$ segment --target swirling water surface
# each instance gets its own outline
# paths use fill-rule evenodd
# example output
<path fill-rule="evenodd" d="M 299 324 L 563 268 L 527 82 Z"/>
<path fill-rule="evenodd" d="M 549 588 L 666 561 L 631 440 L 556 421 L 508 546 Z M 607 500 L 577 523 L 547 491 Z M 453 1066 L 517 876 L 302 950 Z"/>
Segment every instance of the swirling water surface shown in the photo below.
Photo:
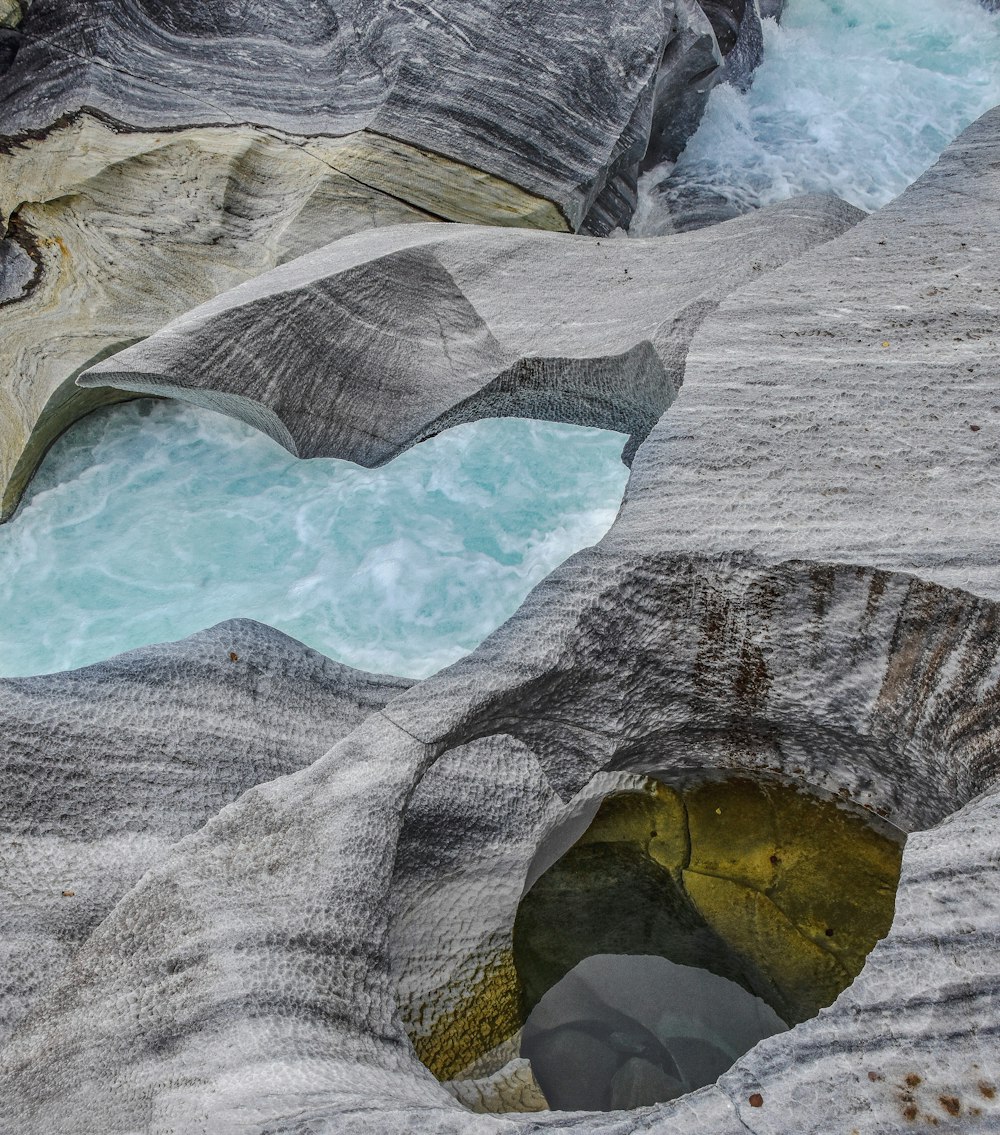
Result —
<path fill-rule="evenodd" d="M 1000 102 L 1000 13 L 991 13 L 976 0 L 788 0 L 780 24 L 765 19 L 765 54 L 747 94 L 724 85 L 713 90 L 703 121 L 673 169 L 663 165 L 642 179 L 639 211 L 630 231 L 632 235 L 651 236 L 670 229 L 668 212 L 657 188 L 668 174 L 667 197 L 702 192 L 721 195 L 741 212 L 804 193 L 831 192 L 868 211 L 880 207 L 914 181 L 968 124 Z"/>
<path fill-rule="evenodd" d="M 339 460 L 297 460 L 270 439 L 231 419 L 181 403 L 139 401 L 96 412 L 64 435 L 49 454 L 20 511 L 0 532 L 0 675 L 15 676 L 73 668 L 139 645 L 178 638 L 228 618 L 249 617 L 270 624 L 341 661 L 363 669 L 422 678 L 471 650 L 515 610 L 533 586 L 573 552 L 600 539 L 615 517 L 628 474 L 620 459 L 625 436 L 601 430 L 514 419 L 490 420 L 457 427 L 413 448 L 382 469 L 367 470 Z"/>

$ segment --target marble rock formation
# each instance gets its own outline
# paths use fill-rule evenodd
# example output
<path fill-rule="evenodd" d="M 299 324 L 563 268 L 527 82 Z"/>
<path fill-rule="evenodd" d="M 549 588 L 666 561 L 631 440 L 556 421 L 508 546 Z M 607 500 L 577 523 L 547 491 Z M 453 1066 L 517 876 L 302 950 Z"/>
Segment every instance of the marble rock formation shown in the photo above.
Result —
<path fill-rule="evenodd" d="M 138 649 L 106 662 L 51 676 L 0 680 L 0 858 L 5 866 L 0 884 L 0 953 L 4 978 L 0 991 L 0 1043 L 31 1006 L 33 999 L 121 897 L 175 843 L 256 784 L 304 768 L 372 712 L 412 684 L 406 680 L 366 674 L 335 663 L 276 630 L 249 620 L 232 620 L 176 643 Z"/>
<path fill-rule="evenodd" d="M 999 260 L 1000 108 L 976 123 L 894 204 L 731 295 L 696 330 L 680 394 L 638 450 L 625 504 L 608 536 L 545 579 L 512 619 L 457 665 L 393 698 L 306 768 L 256 786 L 159 856 L 47 985 L 0 1054 L 0 1127 L 27 1135 L 210 1131 L 215 1135 L 316 1135 L 354 1130 L 384 1133 L 649 1132 L 694 1135 L 880 1134 L 920 1125 L 970 1134 L 998 1130 L 1000 868 L 995 835 L 1000 813 L 1000 550 L 991 536 L 998 485 L 993 384 Z M 761 1042 L 709 1087 L 638 1112 L 498 1114 L 508 1106 L 539 1106 L 538 1093 L 516 1043 L 523 1016 L 512 934 L 522 895 L 579 839 L 609 794 L 644 791 L 648 775 L 777 776 L 907 832 L 893 923 L 851 986 L 819 1014 Z M 740 244 L 746 229 L 724 228 Z"/>
<path fill-rule="evenodd" d="M 609 538 L 646 548 L 652 531 L 659 545 L 703 555 L 754 554 L 771 563 L 806 557 L 901 570 L 993 598 L 1000 598 L 1000 537 L 995 506 L 1000 496 L 1000 406 L 995 398 L 1000 294 L 1000 107 L 969 127 L 930 170 L 895 200 L 838 238 L 732 295 L 705 319 L 691 342 L 681 394 L 643 446 L 627 486 L 622 519 Z M 662 507 L 669 484 L 669 508 Z"/>
<path fill-rule="evenodd" d="M 568 421 L 630 433 L 627 461 L 677 395 L 689 342 L 703 319 L 729 292 L 850 227 L 865 214 L 831 196 L 787 201 L 725 225 L 677 237 L 642 240 L 605 240 L 464 226 L 410 225 L 340 240 L 196 308 L 146 340 L 85 371 L 78 385 L 176 397 L 231 414 L 266 432 L 296 455 L 337 457 L 374 467 L 449 426 L 485 417 L 520 416 Z"/>
<path fill-rule="evenodd" d="M 615 5 L 464 0 L 447 6 L 346 0 L 283 8 L 260 0 L 169 3 L 158 0 L 34 0 L 23 19 L 18 0 L 0 1 L 0 296 L 10 368 L 0 388 L 0 521 L 10 516 L 44 452 L 61 431 L 91 409 L 124 396 L 112 390 L 84 393 L 72 386 L 80 370 L 212 296 L 336 237 L 372 227 L 433 219 L 562 230 L 608 231 L 631 217 L 640 162 L 675 156 L 696 126 L 711 86 L 727 74 L 713 23 L 695 0 L 625 0 Z M 713 20 L 725 43 L 758 20 L 752 3 L 713 0 Z"/>

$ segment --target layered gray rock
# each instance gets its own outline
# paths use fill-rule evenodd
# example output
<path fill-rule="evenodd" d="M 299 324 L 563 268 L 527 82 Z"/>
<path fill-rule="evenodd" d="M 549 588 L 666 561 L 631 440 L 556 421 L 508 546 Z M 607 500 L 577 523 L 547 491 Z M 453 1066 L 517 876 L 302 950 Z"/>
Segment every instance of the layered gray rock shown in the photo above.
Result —
<path fill-rule="evenodd" d="M 514 617 L 462 662 L 390 701 L 306 769 L 255 787 L 163 855 L 83 944 L 1 1053 L 3 1125 L 27 1135 L 184 1131 L 295 1133 L 343 1132 L 681 1131 L 688 1135 L 878 1134 L 920 1125 L 972 1134 L 1000 1128 L 997 1074 L 1000 895 L 995 833 L 999 800 L 1000 557 L 989 536 L 996 477 L 988 416 L 997 273 L 997 111 L 975 124 L 896 204 L 735 295 L 695 335 L 680 396 L 638 451 L 626 502 L 608 537 L 549 576 Z M 495 1010 L 519 894 L 577 838 L 602 796 L 643 776 L 695 769 L 779 775 L 816 792 L 843 798 L 908 833 L 893 925 L 852 986 L 818 1016 L 756 1046 L 712 1087 L 652 1109 L 619 1115 L 480 1116 L 463 1109 L 418 1060 L 413 1045 L 454 1025 L 478 995 Z M 512 1098 L 524 1090 L 523 1066 L 471 1067 L 467 1101 Z M 748 230 L 736 223 L 716 230 L 743 244 Z M 459 339 L 477 360 L 484 334 Z"/>
<path fill-rule="evenodd" d="M 0 14 L 0 302 L 9 355 L 0 386 L 0 521 L 10 517 L 44 453 L 60 433 L 90 410 L 125 397 L 111 388 L 83 395 L 72 382 L 83 367 L 150 333 L 191 306 L 336 237 L 374 227 L 434 219 L 602 234 L 628 222 L 636 203 L 636 179 L 641 163 L 675 156 L 697 124 L 710 88 L 729 72 L 712 23 L 696 0 L 576 4 L 480 1 L 438 5 L 340 0 L 282 9 L 261 0 L 165 3 L 160 0 L 34 0 L 24 19 L 17 0 L 7 0 Z M 711 11 L 725 45 L 757 19 L 753 5 L 717 0 Z"/>
<path fill-rule="evenodd" d="M 44 128 L 65 115 L 87 107 L 125 126 L 158 129 L 243 122 L 301 136 L 343 136 L 365 131 L 461 162 L 556 204 L 576 229 L 604 186 L 621 140 L 633 132 L 657 110 L 656 80 L 667 47 L 698 6 L 686 0 L 605 4 L 591 0 L 568 9 L 560 4 L 474 2 L 444 6 L 359 3 L 355 0 L 283 10 L 257 0 L 234 7 L 219 2 L 167 4 L 153 0 L 35 0 L 22 27 L 24 40 L 0 97 L 0 131 L 11 136 Z M 743 2 L 713 0 L 709 12 L 720 39 L 710 69 L 716 71 L 746 22 Z M 642 159 L 645 143 L 637 136 L 634 163 Z"/>
<path fill-rule="evenodd" d="M 337 664 L 276 630 L 248 620 L 233 620 L 178 642 L 135 650 L 104 663 L 57 675 L 0 680 L 0 852 L 5 867 L 0 881 L 1 1041 L 124 893 L 178 841 L 253 786 L 305 767 L 367 716 L 412 684 L 406 680 L 368 674 Z"/>
<path fill-rule="evenodd" d="M 688 344 L 698 325 L 730 291 L 847 229 L 864 214 L 837 199 L 818 197 L 783 203 L 711 230 L 663 240 L 603 240 L 462 226 L 415 225 L 357 235 L 292 262 L 189 312 L 153 336 L 84 372 L 77 384 L 183 398 L 239 418 L 263 430 L 296 455 L 339 457 L 372 467 L 451 425 L 490 416 L 523 416 L 568 421 L 630 433 L 627 460 L 674 399 L 681 381 Z"/>

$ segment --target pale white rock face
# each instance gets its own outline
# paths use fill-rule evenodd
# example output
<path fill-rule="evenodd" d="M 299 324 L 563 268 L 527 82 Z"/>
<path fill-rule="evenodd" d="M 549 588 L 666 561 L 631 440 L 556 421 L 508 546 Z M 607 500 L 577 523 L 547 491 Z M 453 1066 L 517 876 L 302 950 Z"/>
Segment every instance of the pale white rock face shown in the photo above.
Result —
<path fill-rule="evenodd" d="M 0 857 L 5 865 L 0 884 L 0 940 L 5 978 L 0 989 L 0 1043 L 28 1010 L 36 996 L 116 903 L 174 844 L 252 786 L 304 767 L 371 713 L 411 684 L 408 680 L 365 674 L 334 662 L 277 631 L 248 620 L 232 620 L 178 642 L 131 651 L 108 662 L 57 675 L 0 680 Z"/>
<path fill-rule="evenodd" d="M 997 972 L 993 941 L 999 897 L 991 818 L 996 807 L 996 674 L 1000 648 L 994 604 L 898 574 L 805 564 L 721 567 L 680 556 L 624 556 L 598 551 L 578 555 L 535 592 L 521 612 L 468 659 L 389 703 L 309 769 L 255 788 L 161 858 L 79 950 L 4 1050 L 6 1123 L 25 1132 L 183 1130 L 299 1132 L 358 1125 L 374 1131 L 502 1131 L 529 1118 L 470 1116 L 420 1066 L 396 1013 L 403 991 L 460 989 L 468 956 L 508 926 L 519 888 L 563 850 L 592 802 L 630 774 L 698 768 L 773 769 L 876 810 L 910 831 L 893 928 L 850 989 L 828 1011 L 749 1052 L 716 1086 L 668 1105 L 614 1118 L 613 1130 L 678 1129 L 706 1135 L 743 1121 L 753 1131 L 827 1132 L 831 1123 L 873 1133 L 908 1107 L 906 1075 L 921 1076 L 920 1112 L 946 1117 L 937 1097 L 961 1098 L 971 1131 L 992 1129 L 998 1111 L 989 1097 Z M 561 1125 L 599 1131 L 613 1117 L 563 1115 Z"/>

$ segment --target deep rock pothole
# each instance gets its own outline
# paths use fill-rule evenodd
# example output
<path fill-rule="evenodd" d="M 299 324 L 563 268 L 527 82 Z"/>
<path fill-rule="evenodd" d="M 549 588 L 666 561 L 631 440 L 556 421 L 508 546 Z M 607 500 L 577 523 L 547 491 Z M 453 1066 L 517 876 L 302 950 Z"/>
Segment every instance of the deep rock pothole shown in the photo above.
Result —
<path fill-rule="evenodd" d="M 701 773 L 691 778 L 635 778 L 636 787 L 606 795 L 583 834 L 526 889 L 514 919 L 511 953 L 464 1005 L 415 1043 L 426 1064 L 467 1104 L 485 1110 L 619 1110 L 669 1100 L 713 1082 L 757 1042 L 816 1015 L 854 981 L 871 949 L 891 927 L 902 854 L 903 833 L 861 808 L 765 775 Z"/>

